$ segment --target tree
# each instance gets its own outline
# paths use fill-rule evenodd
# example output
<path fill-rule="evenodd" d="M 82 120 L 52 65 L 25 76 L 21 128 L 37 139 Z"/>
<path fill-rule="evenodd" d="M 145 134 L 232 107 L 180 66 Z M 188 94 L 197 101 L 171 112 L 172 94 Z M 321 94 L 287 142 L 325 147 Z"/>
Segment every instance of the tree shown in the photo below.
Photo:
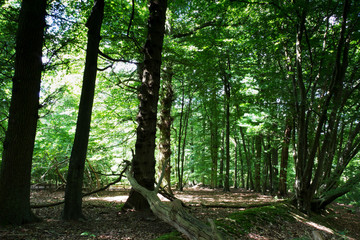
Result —
<path fill-rule="evenodd" d="M 171 126 L 173 119 L 171 115 L 171 109 L 174 96 L 171 82 L 172 82 L 173 73 L 172 68 L 170 63 L 165 72 L 163 79 L 162 85 L 162 89 L 161 110 L 160 121 L 158 125 L 160 132 L 160 140 L 159 147 L 160 153 L 159 166 L 161 170 L 166 172 L 164 172 L 164 177 L 166 181 L 167 185 L 167 189 L 170 194 L 172 194 L 171 183 L 171 167 L 170 163 L 171 151 Z"/>
<path fill-rule="evenodd" d="M 291 137 L 291 126 L 288 119 L 287 119 L 286 124 L 286 128 L 285 128 L 283 140 L 281 152 L 280 172 L 279 183 L 279 195 L 282 196 L 286 196 L 287 194 L 287 175 L 288 161 L 289 149 L 289 145 Z"/>
<path fill-rule="evenodd" d="M 316 211 L 323 208 L 340 196 L 348 192 L 359 177 L 357 173 L 345 184 L 340 186 L 340 178 L 345 168 L 360 150 L 359 143 L 360 124 L 357 119 L 347 129 L 346 124 L 352 117 L 353 111 L 347 112 L 353 108 L 352 95 L 359 85 L 355 83 L 354 77 L 357 73 L 357 67 L 353 68 L 355 63 L 349 57 L 356 49 L 353 39 L 359 39 L 355 32 L 358 19 L 358 13 L 351 11 L 359 5 L 349 0 L 345 0 L 334 10 L 333 15 L 329 14 L 323 19 L 322 40 L 309 38 L 309 34 L 307 19 L 311 16 L 307 6 L 301 4 L 295 6 L 298 13 L 294 61 L 296 68 L 296 79 L 293 83 L 296 115 L 297 150 L 296 173 L 295 198 L 294 202 L 299 209 L 305 212 Z M 315 48 L 324 50 L 323 54 L 314 55 Z M 328 37 L 330 32 L 338 36 L 338 41 Z M 331 25 L 330 20 L 332 16 L 336 16 L 336 24 Z M 326 64 L 333 71 L 322 71 Z M 317 106 L 316 113 L 309 111 L 313 106 Z M 311 71 L 307 73 L 305 64 L 311 67 Z M 333 51 L 324 51 L 327 45 Z M 307 60 L 308 53 L 313 57 Z M 328 10 L 328 5 L 323 11 Z M 311 79 L 306 82 L 306 78 Z"/>
<path fill-rule="evenodd" d="M 223 78 L 224 89 L 225 95 L 225 106 L 226 130 L 225 143 L 226 153 L 225 170 L 224 187 L 224 191 L 230 191 L 230 92 L 231 88 L 229 80 L 230 76 L 230 74 L 225 72 Z M 230 61 L 228 57 L 227 62 L 227 71 L 230 72 L 231 70 Z"/>
<path fill-rule="evenodd" d="M 88 40 L 82 90 L 77 123 L 75 137 L 70 159 L 65 196 L 65 204 L 62 218 L 66 220 L 77 220 L 84 217 L 82 213 L 82 192 L 84 168 L 86 159 L 92 112 L 92 108 L 94 97 L 99 47 L 100 39 L 100 33 L 104 12 L 104 0 L 95 0 L 93 8 L 86 24 L 88 28 Z"/>
<path fill-rule="evenodd" d="M 0 223 L 5 224 L 22 224 L 38 220 L 30 209 L 30 185 L 32 157 L 35 139 L 39 105 L 39 96 L 42 68 L 42 50 L 44 35 L 46 7 L 46 0 L 23 0 L 22 2 L 16 39 L 16 48 L 15 71 L 13 81 L 12 96 L 10 106 L 8 127 L 3 147 L 2 160 L 0 175 Z"/>
<path fill-rule="evenodd" d="M 157 117 L 157 107 L 159 95 L 161 59 L 165 29 L 165 24 L 167 4 L 167 0 L 158 0 L 160 1 L 150 0 L 147 39 L 144 48 L 144 62 L 142 67 L 141 84 L 139 91 L 138 97 L 140 101 L 139 110 L 137 117 L 138 126 L 137 129 L 137 138 L 135 146 L 135 155 L 132 161 L 132 166 L 134 177 L 140 185 L 150 190 L 154 190 L 155 174 L 155 159 L 154 155 Z M 134 208 L 137 210 L 142 210 L 149 209 L 149 205 L 146 199 L 139 193 L 132 189 L 126 202 L 124 208 Z"/>

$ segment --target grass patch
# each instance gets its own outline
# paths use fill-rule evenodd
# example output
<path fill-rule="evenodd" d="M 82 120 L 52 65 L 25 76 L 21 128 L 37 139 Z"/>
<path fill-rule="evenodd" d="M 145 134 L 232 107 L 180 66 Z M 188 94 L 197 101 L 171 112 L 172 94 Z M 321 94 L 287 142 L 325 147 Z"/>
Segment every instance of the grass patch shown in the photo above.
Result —
<path fill-rule="evenodd" d="M 284 224 L 284 221 L 294 221 L 294 218 L 291 216 L 289 207 L 285 204 L 273 204 L 275 205 L 261 207 L 257 208 L 248 209 L 243 211 L 233 213 L 228 216 L 229 217 L 217 219 L 216 224 L 226 232 L 239 236 L 248 233 L 257 226 L 273 224 L 274 225 L 280 225 Z"/>
<path fill-rule="evenodd" d="M 155 239 L 156 240 L 183 240 L 182 236 L 181 238 L 181 233 L 177 231 L 173 231 L 173 232 L 166 234 L 163 235 Z"/>

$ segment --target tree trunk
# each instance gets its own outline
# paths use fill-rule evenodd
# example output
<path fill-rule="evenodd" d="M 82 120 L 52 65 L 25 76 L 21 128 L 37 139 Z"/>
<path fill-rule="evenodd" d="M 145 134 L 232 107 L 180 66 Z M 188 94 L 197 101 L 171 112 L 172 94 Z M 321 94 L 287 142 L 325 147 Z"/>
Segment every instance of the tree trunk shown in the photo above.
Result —
<path fill-rule="evenodd" d="M 254 189 L 253 176 L 252 178 L 251 164 L 248 152 L 246 145 L 245 139 L 245 135 L 242 128 L 240 126 L 240 132 L 243 144 L 244 152 L 246 160 L 247 168 L 247 181 L 246 188 L 249 189 Z"/>
<path fill-rule="evenodd" d="M 171 151 L 171 126 L 173 119 L 171 116 L 171 109 L 174 95 L 172 87 L 172 80 L 173 74 L 171 65 L 166 68 L 166 72 L 163 78 L 162 91 L 161 107 L 160 122 L 158 125 L 160 132 L 160 144 L 159 142 L 160 160 L 159 158 L 160 166 L 159 164 L 160 169 L 165 171 L 164 176 L 165 181 L 166 179 L 167 185 L 167 189 L 170 194 L 172 194 L 171 183 L 171 167 L 170 163 Z"/>
<path fill-rule="evenodd" d="M 271 150 L 271 157 L 270 174 L 271 175 L 270 177 L 272 180 L 271 186 L 272 184 L 271 190 L 273 194 L 277 194 L 278 190 L 278 174 L 279 176 L 278 167 L 278 149 L 274 146 L 272 146 L 270 152 Z"/>
<path fill-rule="evenodd" d="M 291 137 L 291 131 L 292 129 L 290 124 L 288 120 L 287 119 L 284 133 L 284 137 L 282 145 L 281 156 L 280 170 L 279 185 L 279 192 L 280 196 L 286 196 L 287 194 L 287 171 L 288 163 L 289 149 L 289 145 Z"/>
<path fill-rule="evenodd" d="M 159 95 L 161 59 L 165 27 L 167 0 L 151 0 L 149 7 L 149 16 L 147 28 L 148 28 L 147 39 L 144 48 L 144 62 L 142 74 L 141 85 L 138 96 L 140 101 L 139 110 L 137 117 L 138 126 L 137 129 L 137 137 L 135 147 L 135 155 L 132 162 L 133 166 L 134 176 L 140 185 L 150 190 L 154 190 L 155 174 L 155 159 L 154 155 L 155 147 L 156 125 L 157 119 L 157 108 Z M 139 193 L 132 189 L 126 202 L 124 208 L 134 208 L 137 210 L 144 210 L 149 209 L 149 205 L 144 197 Z"/>
<path fill-rule="evenodd" d="M 139 184 L 136 181 L 129 171 L 127 171 L 127 175 L 128 179 L 132 186 L 136 191 L 141 193 L 147 200 L 153 213 L 158 217 L 169 224 L 176 228 L 180 232 L 187 236 L 189 239 L 196 240 L 203 240 L 207 239 L 210 240 L 217 239 L 219 240 L 224 238 L 221 233 L 219 233 L 213 221 L 210 221 L 211 227 L 200 221 L 187 212 L 183 207 L 181 201 L 176 199 L 168 204 L 162 202 L 157 195 L 157 191 L 150 191 Z"/>
<path fill-rule="evenodd" d="M 210 108 L 211 112 L 210 116 L 211 116 L 210 122 L 211 140 L 211 150 L 210 148 L 211 154 L 212 163 L 211 172 L 211 187 L 213 188 L 217 187 L 218 179 L 217 180 L 218 160 L 219 137 L 218 130 L 218 117 L 217 104 L 216 93 L 215 89 L 213 89 L 211 95 L 211 100 L 212 102 Z"/>
<path fill-rule="evenodd" d="M 182 143 L 183 144 L 179 144 L 179 148 L 181 146 L 180 154 L 180 158 L 179 163 L 180 161 L 179 172 L 179 180 L 178 189 L 181 191 L 183 191 L 184 184 L 183 181 L 184 170 L 185 156 L 185 149 L 187 137 L 188 130 L 188 126 L 190 115 L 192 98 L 190 95 L 189 105 L 188 103 L 187 109 L 184 120 L 183 127 L 182 132 L 183 130 L 182 136 L 183 134 Z"/>
<path fill-rule="evenodd" d="M 224 191 L 229 192 L 230 190 L 230 85 L 229 81 L 230 75 L 226 73 L 224 75 L 224 80 L 225 100 L 225 109 L 226 129 L 225 144 L 226 152 L 225 150 L 226 155 L 225 162 L 225 170 L 224 187 Z M 230 62 L 228 61 L 229 66 L 230 66 Z"/>
<path fill-rule="evenodd" d="M 38 220 L 30 209 L 30 186 L 32 158 L 36 132 L 39 104 L 39 96 L 42 66 L 42 49 L 45 24 L 46 4 L 46 0 L 23 0 L 20 13 L 16 42 L 15 74 L 13 80 L 12 97 L 9 112 L 8 128 L 3 146 L 2 161 L 0 175 L 0 224 L 22 224 Z"/>
<path fill-rule="evenodd" d="M 83 79 L 83 83 L 81 95 L 77 123 L 75 137 L 70 159 L 65 194 L 65 203 L 62 218 L 65 220 L 77 220 L 83 218 L 82 209 L 82 190 L 84 170 L 87 152 L 88 143 L 90 128 L 93 102 L 94 98 L 97 69 L 97 63 L 100 39 L 100 33 L 104 12 L 104 0 L 95 0 L 93 8 L 86 25 L 88 28 L 88 39 L 86 55 L 86 59 Z"/>
<path fill-rule="evenodd" d="M 236 137 L 235 138 L 235 159 L 234 166 L 235 164 L 234 169 L 234 188 L 237 189 L 238 187 L 238 157 L 239 159 L 238 152 L 238 141 Z"/>
<path fill-rule="evenodd" d="M 261 174 L 260 176 L 261 168 L 261 153 L 262 145 L 261 147 L 262 138 L 260 135 L 256 135 L 255 138 L 255 191 L 260 192 L 261 190 Z"/>

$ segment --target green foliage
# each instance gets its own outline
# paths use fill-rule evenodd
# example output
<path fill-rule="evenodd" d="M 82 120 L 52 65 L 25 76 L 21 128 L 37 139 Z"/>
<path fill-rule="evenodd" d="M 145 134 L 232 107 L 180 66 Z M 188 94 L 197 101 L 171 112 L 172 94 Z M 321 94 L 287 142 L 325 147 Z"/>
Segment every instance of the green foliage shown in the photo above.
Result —
<path fill-rule="evenodd" d="M 182 240 L 183 238 L 181 237 L 181 233 L 180 233 L 177 231 L 173 231 L 173 232 L 166 234 L 163 235 L 153 240 Z"/>

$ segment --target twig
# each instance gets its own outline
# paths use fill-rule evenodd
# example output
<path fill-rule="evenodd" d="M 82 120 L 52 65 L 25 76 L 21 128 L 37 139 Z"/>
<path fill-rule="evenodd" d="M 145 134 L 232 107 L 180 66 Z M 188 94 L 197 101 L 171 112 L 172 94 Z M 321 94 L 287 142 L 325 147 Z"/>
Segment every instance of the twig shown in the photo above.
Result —
<path fill-rule="evenodd" d="M 111 186 L 121 181 L 122 178 L 129 165 L 129 163 L 126 163 L 124 166 L 124 168 L 120 174 L 119 178 L 118 178 L 114 181 L 101 188 L 94 190 L 94 191 L 83 194 L 83 197 L 91 195 L 105 190 Z M 46 204 L 34 205 L 31 205 L 31 208 L 42 208 L 55 206 L 63 204 L 66 201 L 62 201 L 58 202 Z"/>

